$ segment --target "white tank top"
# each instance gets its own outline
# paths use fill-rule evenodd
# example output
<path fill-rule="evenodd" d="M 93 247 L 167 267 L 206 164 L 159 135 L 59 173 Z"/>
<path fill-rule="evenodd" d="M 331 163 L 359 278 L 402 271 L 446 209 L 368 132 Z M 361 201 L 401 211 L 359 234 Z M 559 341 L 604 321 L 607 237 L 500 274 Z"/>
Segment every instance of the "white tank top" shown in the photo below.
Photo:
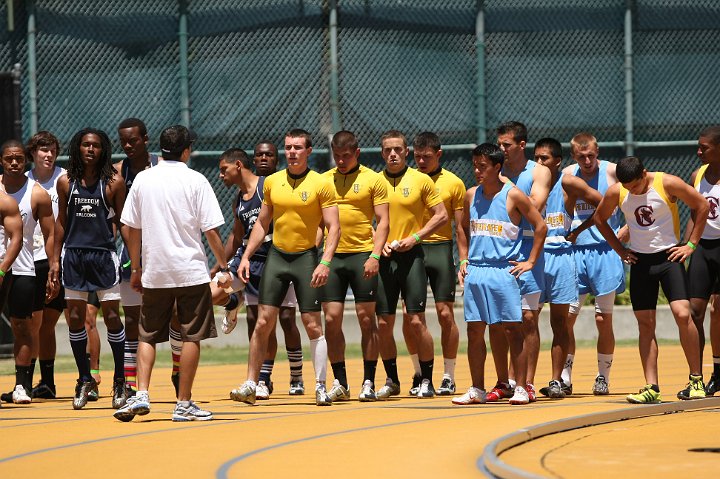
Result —
<path fill-rule="evenodd" d="M 32 170 L 26 172 L 26 176 L 35 181 L 47 191 L 51 199 L 54 220 L 56 220 L 58 215 L 58 201 L 57 184 L 58 180 L 61 176 L 66 174 L 66 169 L 56 166 L 51 177 L 45 182 L 39 182 L 35 177 Z M 33 249 L 34 261 L 39 261 L 47 259 L 42 232 L 39 223 L 36 225 L 33 237 Z"/>
<path fill-rule="evenodd" d="M 670 202 L 662 184 L 663 172 L 655 172 L 653 181 L 649 186 L 648 191 L 642 195 L 633 195 L 628 190 L 621 186 L 619 203 L 629 228 L 630 238 L 630 248 L 639 253 L 656 253 L 677 245 L 679 241 L 679 218 L 676 202 Z"/>
<path fill-rule="evenodd" d="M 707 169 L 707 165 L 703 165 L 698 172 L 696 176 L 694 185 L 697 191 L 708 201 L 710 209 L 708 213 L 707 223 L 702 234 L 701 238 L 711 240 L 720 239 L 720 185 L 712 185 L 706 180 L 705 175 Z"/>
<path fill-rule="evenodd" d="M 31 202 L 32 190 L 35 184 L 34 180 L 28 179 L 23 187 L 16 192 L 8 195 L 14 198 L 18 204 L 23 223 L 23 244 L 19 254 L 11 267 L 13 275 L 24 276 L 35 276 L 35 271 L 33 255 L 33 234 L 37 221 L 33 216 Z M 3 249 L 2 256 L 4 256 L 7 242 L 4 232 L 4 228 L 0 228 L 2 239 Z"/>

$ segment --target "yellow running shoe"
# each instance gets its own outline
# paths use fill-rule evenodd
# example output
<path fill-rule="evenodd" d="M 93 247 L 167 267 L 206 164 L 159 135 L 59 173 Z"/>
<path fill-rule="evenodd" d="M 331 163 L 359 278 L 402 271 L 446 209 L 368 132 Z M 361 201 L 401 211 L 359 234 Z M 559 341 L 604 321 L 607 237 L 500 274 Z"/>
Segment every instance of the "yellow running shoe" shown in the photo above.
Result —
<path fill-rule="evenodd" d="M 626 397 L 627 401 L 631 403 L 640 404 L 653 404 L 661 402 L 660 393 L 653 390 L 651 385 L 648 384 L 641 389 L 637 394 L 631 394 Z"/>
<path fill-rule="evenodd" d="M 705 386 L 701 375 L 690 375 L 690 381 L 688 385 L 689 389 L 689 399 L 704 399 L 706 396 Z"/>

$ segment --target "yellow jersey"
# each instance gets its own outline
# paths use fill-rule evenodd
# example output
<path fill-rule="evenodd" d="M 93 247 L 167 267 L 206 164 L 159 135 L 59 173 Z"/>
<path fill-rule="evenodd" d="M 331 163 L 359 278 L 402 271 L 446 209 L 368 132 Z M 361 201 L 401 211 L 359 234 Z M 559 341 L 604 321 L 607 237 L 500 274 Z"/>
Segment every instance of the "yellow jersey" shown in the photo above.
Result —
<path fill-rule="evenodd" d="M 397 175 L 388 175 L 387 171 L 383 171 L 382 175 L 387 185 L 390 215 L 390 230 L 388 238 L 388 243 L 408 237 L 420 230 L 424 224 L 423 217 L 427 209 L 442 203 L 442 199 L 435 191 L 435 185 L 430 177 L 411 168 L 407 168 Z"/>
<path fill-rule="evenodd" d="M 343 253 L 370 252 L 373 248 L 373 230 L 374 206 L 388 203 L 387 188 L 382 176 L 374 171 L 359 164 L 357 169 L 346 174 L 342 174 L 334 168 L 324 174 L 334 185 L 335 196 L 339 211 L 340 225 L 342 233 L 336 252 Z"/>
<path fill-rule="evenodd" d="M 454 212 L 463 209 L 466 190 L 465 186 L 462 180 L 450 171 L 441 168 L 435 174 L 429 175 L 435 184 L 435 192 L 439 195 L 443 202 L 448 213 L 448 222 L 441 227 L 423 242 L 432 243 L 443 242 L 452 240 L 453 234 L 452 226 L 454 219 Z M 423 220 L 423 226 L 431 219 L 430 211 L 426 211 Z"/>
<path fill-rule="evenodd" d="M 302 177 L 294 177 L 286 170 L 282 170 L 267 177 L 263 186 L 264 203 L 273 208 L 273 245 L 283 252 L 295 253 L 305 251 L 315 246 L 317 231 L 322 219 L 322 209 L 336 205 L 335 196 L 332 185 L 326 177 L 316 172 L 311 170 Z"/>

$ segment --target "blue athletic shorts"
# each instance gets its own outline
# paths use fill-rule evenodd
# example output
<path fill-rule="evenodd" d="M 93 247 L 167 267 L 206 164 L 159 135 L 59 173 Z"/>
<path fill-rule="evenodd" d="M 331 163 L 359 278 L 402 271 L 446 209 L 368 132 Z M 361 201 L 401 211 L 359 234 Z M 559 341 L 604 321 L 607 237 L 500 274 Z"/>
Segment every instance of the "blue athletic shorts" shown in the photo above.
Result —
<path fill-rule="evenodd" d="M 579 294 L 586 294 L 590 293 L 597 297 L 614 292 L 621 293 L 625 290 L 625 273 L 623 264 L 620 258 L 610 246 L 605 243 L 597 246 L 574 247 L 574 253 L 578 282 L 578 288 Z"/>
<path fill-rule="evenodd" d="M 545 289 L 541 297 L 541 303 L 562 304 L 570 304 L 578 302 L 578 286 L 574 255 L 572 249 L 568 248 L 567 249 L 547 250 L 544 253 L 545 267 Z"/>
<path fill-rule="evenodd" d="M 543 255 L 540 255 L 538 260 L 531 270 L 523 274 L 517 279 L 520 289 L 521 295 L 537 293 L 542 293 L 545 289 L 545 268 Z M 523 240 L 521 244 L 520 255 L 522 259 L 517 261 L 525 261 L 529 256 L 533 243 L 532 239 L 528 240 Z"/>
<path fill-rule="evenodd" d="M 469 264 L 467 268 L 467 274 L 465 278 L 464 295 L 464 317 L 466 322 L 482 321 L 488 324 L 494 324 L 504 322 L 522 322 L 522 314 L 520 300 L 520 291 L 516 278 L 508 272 L 512 266 L 477 266 Z"/>
<path fill-rule="evenodd" d="M 117 254 L 113 251 L 90 249 L 80 249 L 71 248 L 63 250 L 61 261 L 62 281 L 63 286 L 68 290 L 88 292 L 103 290 L 107 290 L 120 283 L 119 262 Z"/>

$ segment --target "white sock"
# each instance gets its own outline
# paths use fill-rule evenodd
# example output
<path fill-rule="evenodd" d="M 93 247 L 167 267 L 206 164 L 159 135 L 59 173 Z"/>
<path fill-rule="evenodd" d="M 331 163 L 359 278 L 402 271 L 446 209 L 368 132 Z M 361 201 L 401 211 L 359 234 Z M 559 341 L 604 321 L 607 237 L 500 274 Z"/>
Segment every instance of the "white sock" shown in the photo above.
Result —
<path fill-rule="evenodd" d="M 451 379 L 455 379 L 454 378 L 456 359 L 454 358 L 444 358 L 444 373 L 443 377 L 447 377 Z"/>
<path fill-rule="evenodd" d="M 509 378 L 508 381 L 508 383 L 511 389 L 515 389 L 515 388 L 517 385 L 516 381 L 512 378 Z"/>
<path fill-rule="evenodd" d="M 328 359 L 327 348 L 327 343 L 324 335 L 316 339 L 310 341 L 311 356 L 315 372 L 317 382 L 325 383 L 327 374 L 327 363 Z"/>
<path fill-rule="evenodd" d="M 603 354 L 597 353 L 598 367 L 598 374 L 604 376 L 607 382 L 609 382 L 609 375 L 613 360 L 613 354 Z"/>
<path fill-rule="evenodd" d="M 410 356 L 414 369 L 414 373 L 417 377 L 421 375 L 421 370 L 420 366 L 419 355 L 417 354 L 411 354 Z"/>
<path fill-rule="evenodd" d="M 574 354 L 568 354 L 566 358 L 564 367 L 561 376 L 563 382 L 568 385 L 572 385 L 571 375 L 574 362 Z"/>

